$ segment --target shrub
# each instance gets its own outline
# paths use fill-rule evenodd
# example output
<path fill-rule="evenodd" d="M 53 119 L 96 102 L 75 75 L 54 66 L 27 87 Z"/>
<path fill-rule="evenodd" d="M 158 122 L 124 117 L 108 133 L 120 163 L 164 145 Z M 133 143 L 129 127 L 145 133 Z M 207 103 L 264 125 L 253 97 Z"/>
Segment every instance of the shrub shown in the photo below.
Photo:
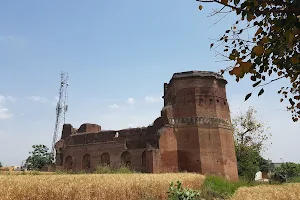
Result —
<path fill-rule="evenodd" d="M 300 183 L 300 176 L 296 177 L 294 177 L 289 180 L 288 182 L 293 183 Z"/>
<path fill-rule="evenodd" d="M 234 193 L 239 187 L 246 186 L 252 186 L 257 184 L 254 182 L 248 182 L 250 181 L 241 179 L 241 180 L 234 182 L 225 179 L 221 177 L 215 176 L 211 175 L 213 176 L 207 176 L 203 184 L 202 191 L 201 193 L 203 197 L 207 199 L 220 198 L 224 199 L 229 197 L 234 194 Z"/>
<path fill-rule="evenodd" d="M 171 182 L 169 189 L 167 193 L 168 193 L 168 198 L 171 200 L 193 200 L 199 197 L 200 199 L 200 192 L 195 191 L 190 189 L 184 188 L 183 189 L 182 185 L 180 181 L 177 181 L 177 185 L 176 183 L 175 187 L 173 182 Z"/>
<path fill-rule="evenodd" d="M 276 167 L 274 170 L 274 174 L 272 176 L 272 180 L 274 181 L 278 181 L 282 183 L 284 182 L 288 182 L 292 179 L 294 179 L 298 177 L 300 177 L 300 165 L 295 163 L 289 162 L 285 162 L 287 163 L 283 163 L 280 167 Z"/>

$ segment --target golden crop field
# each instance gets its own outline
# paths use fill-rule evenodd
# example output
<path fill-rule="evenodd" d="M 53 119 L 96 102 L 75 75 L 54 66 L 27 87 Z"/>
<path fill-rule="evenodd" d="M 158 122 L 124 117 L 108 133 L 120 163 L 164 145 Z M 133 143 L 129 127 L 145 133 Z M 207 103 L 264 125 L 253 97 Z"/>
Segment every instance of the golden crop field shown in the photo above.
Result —
<path fill-rule="evenodd" d="M 124 200 L 145 199 L 166 199 L 169 186 L 171 181 L 175 182 L 178 180 L 182 182 L 184 187 L 187 187 L 193 189 L 199 189 L 204 181 L 205 177 L 199 174 L 185 173 L 175 173 L 173 174 L 102 174 L 54 175 L 0 175 L 0 199 L 3 200 L 81 200 L 109 200 L 120 199 Z"/>
<path fill-rule="evenodd" d="M 0 175 L 22 175 L 26 174 L 31 175 L 29 174 L 35 175 L 39 174 L 40 175 L 49 175 L 54 174 L 53 172 L 49 172 L 37 171 L 0 171 Z"/>
<path fill-rule="evenodd" d="M 289 184 L 277 185 L 263 185 L 252 187 L 242 187 L 238 189 L 231 199 L 234 200 L 300 200 L 300 183 L 287 183 Z"/>

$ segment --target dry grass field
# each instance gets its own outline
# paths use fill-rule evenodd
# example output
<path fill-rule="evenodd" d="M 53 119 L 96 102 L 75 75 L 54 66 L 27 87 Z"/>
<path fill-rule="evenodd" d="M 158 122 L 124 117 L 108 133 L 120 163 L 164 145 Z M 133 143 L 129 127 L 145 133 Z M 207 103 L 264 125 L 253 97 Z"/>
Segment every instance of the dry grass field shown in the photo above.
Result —
<path fill-rule="evenodd" d="M 232 200 L 300 200 L 300 183 L 287 183 L 289 184 L 277 185 L 263 185 L 252 187 L 242 187 L 238 189 L 231 199 Z"/>
<path fill-rule="evenodd" d="M 169 186 L 171 181 L 175 182 L 178 180 L 182 182 L 184 187 L 188 187 L 194 189 L 200 189 L 205 177 L 199 174 L 183 173 L 178 173 L 176 174 L 107 174 L 57 175 L 0 175 L 0 199 L 3 200 L 58 200 L 109 200 L 120 199 L 124 200 L 143 199 L 166 199 Z"/>
<path fill-rule="evenodd" d="M 38 175 L 36 174 L 43 175 L 49 175 L 54 174 L 53 172 L 49 172 L 37 171 L 0 171 L 0 175 L 22 175 L 26 174 L 27 175 Z"/>

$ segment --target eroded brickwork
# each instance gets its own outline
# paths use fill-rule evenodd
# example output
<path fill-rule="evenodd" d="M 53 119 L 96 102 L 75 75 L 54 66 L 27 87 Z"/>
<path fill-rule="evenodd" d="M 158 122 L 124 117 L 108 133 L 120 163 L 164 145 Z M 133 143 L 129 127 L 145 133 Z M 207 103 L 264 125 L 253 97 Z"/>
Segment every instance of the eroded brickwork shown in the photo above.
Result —
<path fill-rule="evenodd" d="M 164 83 L 164 106 L 161 112 L 161 116 L 154 121 L 153 125 L 142 128 L 127 129 L 116 131 L 103 131 L 99 125 L 95 124 L 82 124 L 77 131 L 69 124 L 65 124 L 63 128 L 61 140 L 56 144 L 57 154 L 57 165 L 65 169 L 93 171 L 97 165 L 107 164 L 113 168 L 116 168 L 122 165 L 127 165 L 136 170 L 150 173 L 171 172 L 185 171 L 206 174 L 214 174 L 224 176 L 232 180 L 238 180 L 237 167 L 229 109 L 226 96 L 226 81 L 222 76 L 211 72 L 192 71 L 188 72 L 175 73 L 169 83 Z"/>

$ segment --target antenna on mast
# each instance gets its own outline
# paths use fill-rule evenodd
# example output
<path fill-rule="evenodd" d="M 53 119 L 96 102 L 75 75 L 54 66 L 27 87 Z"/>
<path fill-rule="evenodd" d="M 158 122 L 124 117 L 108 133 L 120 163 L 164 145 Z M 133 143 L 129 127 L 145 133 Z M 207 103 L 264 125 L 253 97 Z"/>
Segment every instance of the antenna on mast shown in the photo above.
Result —
<path fill-rule="evenodd" d="M 68 94 L 67 89 L 69 85 L 68 82 L 68 78 L 69 78 L 67 73 L 61 72 L 61 79 L 59 92 L 58 101 L 56 107 L 56 119 L 54 133 L 53 137 L 52 146 L 51 152 L 54 158 L 54 162 L 56 157 L 55 145 L 57 141 L 57 137 L 60 131 L 60 125 L 62 121 L 64 125 L 65 123 L 65 121 L 66 113 L 68 109 L 67 100 Z"/>

